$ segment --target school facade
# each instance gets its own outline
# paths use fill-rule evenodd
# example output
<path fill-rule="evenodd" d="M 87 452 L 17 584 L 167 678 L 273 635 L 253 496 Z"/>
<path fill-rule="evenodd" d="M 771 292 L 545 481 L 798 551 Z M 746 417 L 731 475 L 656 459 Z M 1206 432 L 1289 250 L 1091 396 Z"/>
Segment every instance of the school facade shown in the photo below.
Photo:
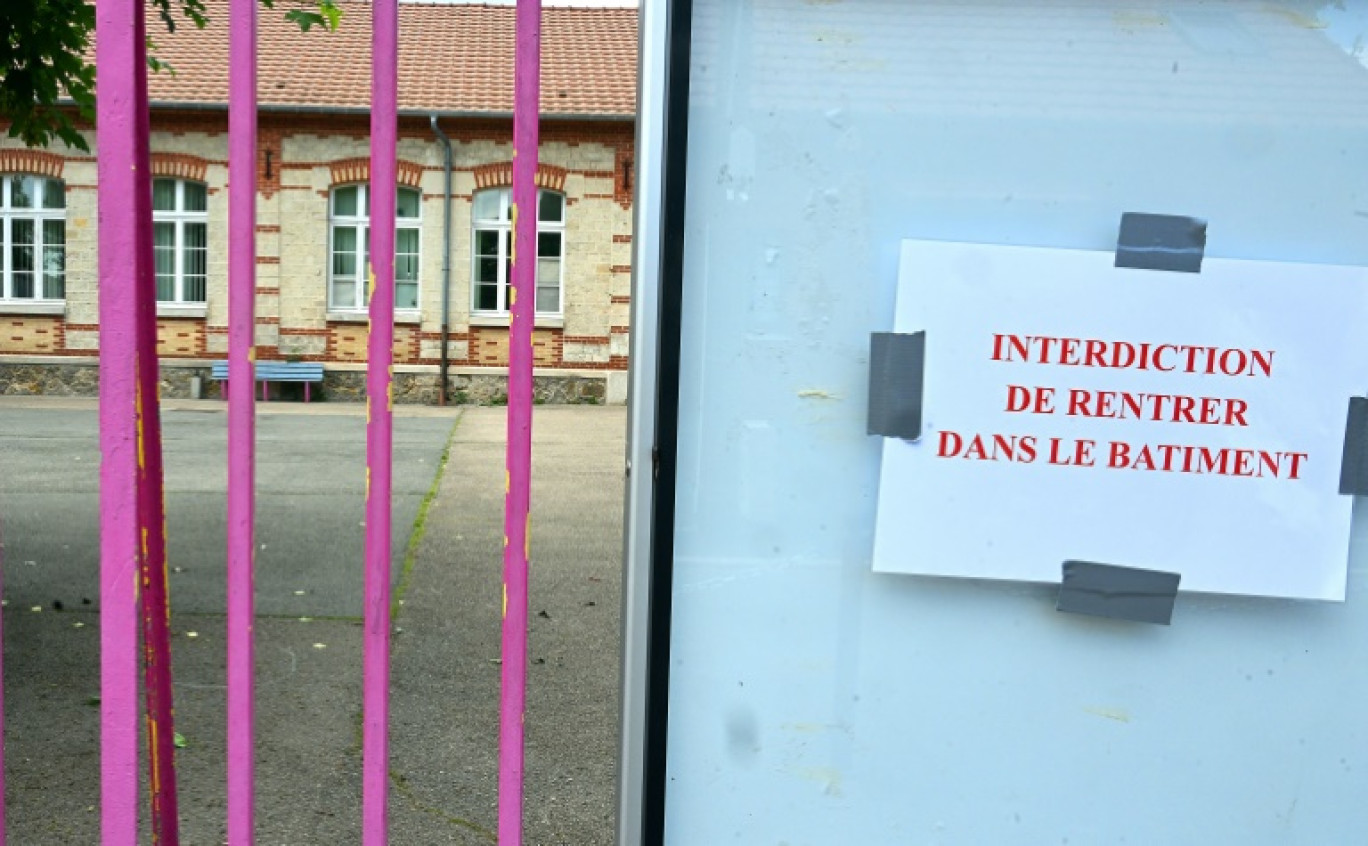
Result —
<path fill-rule="evenodd" d="M 441 369 L 448 371 L 447 401 L 498 401 L 506 387 L 512 154 L 512 8 L 406 4 L 401 7 L 400 103 L 396 235 L 395 399 L 410 402 L 436 402 Z M 324 397 L 349 400 L 363 395 L 368 323 L 365 274 L 369 228 L 369 9 L 349 2 L 336 33 L 303 33 L 265 11 L 261 12 L 256 245 L 256 355 L 259 360 L 315 361 L 324 364 Z M 624 401 L 630 299 L 636 52 L 636 10 L 559 8 L 545 10 L 534 345 L 538 398 L 544 401 Z M 177 73 L 153 75 L 150 83 L 154 240 L 162 387 L 166 396 L 215 395 L 209 365 L 227 358 L 227 3 L 210 3 L 211 26 L 157 36 L 158 53 Z M 43 151 L 0 140 L 0 393 L 94 394 L 99 340 L 97 254 L 98 136 L 86 130 L 90 153 L 56 144 Z"/>

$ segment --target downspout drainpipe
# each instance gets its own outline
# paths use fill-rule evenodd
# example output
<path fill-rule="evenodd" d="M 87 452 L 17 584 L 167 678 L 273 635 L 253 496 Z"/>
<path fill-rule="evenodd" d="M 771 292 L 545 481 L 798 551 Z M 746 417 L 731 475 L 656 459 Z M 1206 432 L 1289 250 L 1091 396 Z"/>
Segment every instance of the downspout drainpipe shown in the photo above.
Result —
<path fill-rule="evenodd" d="M 443 219 L 442 284 L 441 343 L 439 375 L 439 406 L 445 406 L 448 389 L 448 372 L 449 368 L 448 349 L 450 302 L 451 203 L 452 193 L 452 176 L 453 160 L 450 140 L 439 127 L 437 114 L 431 114 L 430 119 L 431 128 L 445 148 L 444 167 L 445 171 Z"/>

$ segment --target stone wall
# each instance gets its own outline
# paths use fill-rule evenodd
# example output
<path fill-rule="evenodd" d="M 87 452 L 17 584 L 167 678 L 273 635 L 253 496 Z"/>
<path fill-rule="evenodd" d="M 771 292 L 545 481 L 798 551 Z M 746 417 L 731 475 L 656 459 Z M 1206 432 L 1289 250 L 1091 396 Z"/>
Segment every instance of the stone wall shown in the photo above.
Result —
<path fill-rule="evenodd" d="M 11 363 L 0 358 L 0 395 L 57 396 L 98 396 L 98 364 L 86 362 L 39 362 L 32 359 Z M 534 401 L 540 404 L 603 404 L 607 399 L 607 379 L 597 376 L 566 373 L 535 376 L 534 381 Z M 507 402 L 507 381 L 504 375 L 458 372 L 448 374 L 447 404 L 499 405 Z M 206 366 L 165 366 L 159 372 L 161 397 L 172 399 L 192 398 L 192 379 L 199 378 L 202 398 L 223 398 L 221 384 L 212 380 L 210 368 Z M 365 401 L 365 370 L 326 370 L 323 383 L 312 387 L 312 401 L 353 402 Z M 420 372 L 396 372 L 394 378 L 394 400 L 396 404 L 437 404 L 439 377 L 434 368 L 425 368 Z M 303 398 L 303 385 L 291 383 L 273 383 L 269 389 L 272 400 L 298 400 Z"/>

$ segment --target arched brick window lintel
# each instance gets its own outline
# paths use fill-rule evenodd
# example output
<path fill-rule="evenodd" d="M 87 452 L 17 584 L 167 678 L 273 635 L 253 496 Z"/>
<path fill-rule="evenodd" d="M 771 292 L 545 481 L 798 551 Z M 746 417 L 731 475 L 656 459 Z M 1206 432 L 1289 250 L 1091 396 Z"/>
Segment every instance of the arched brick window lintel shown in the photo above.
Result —
<path fill-rule="evenodd" d="M 512 183 L 512 161 L 487 164 L 476 167 L 474 171 L 476 190 L 499 187 L 510 187 Z M 536 183 L 539 188 L 563 193 L 568 170 L 555 166 L 542 163 L 537 166 Z"/>
<path fill-rule="evenodd" d="M 370 159 L 366 156 L 333 161 L 329 166 L 332 186 L 354 183 L 370 182 Z M 421 188 L 422 166 L 416 163 L 401 159 L 397 163 L 397 182 L 401 185 L 417 189 Z"/>
<path fill-rule="evenodd" d="M 0 173 L 24 173 L 58 179 L 62 177 L 65 161 L 62 156 L 48 152 L 28 149 L 0 149 Z"/>
<path fill-rule="evenodd" d="M 187 154 L 159 153 L 151 153 L 151 172 L 154 177 L 162 177 L 175 178 L 202 183 L 206 182 L 208 163 L 206 159 Z"/>

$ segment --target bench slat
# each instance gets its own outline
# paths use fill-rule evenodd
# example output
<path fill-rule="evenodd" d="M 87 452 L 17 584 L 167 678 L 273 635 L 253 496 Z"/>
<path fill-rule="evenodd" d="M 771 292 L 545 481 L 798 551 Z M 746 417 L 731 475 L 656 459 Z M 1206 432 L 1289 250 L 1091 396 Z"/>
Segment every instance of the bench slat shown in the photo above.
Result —
<path fill-rule="evenodd" d="M 323 364 L 312 362 L 257 362 L 255 366 L 255 381 L 278 381 L 321 382 L 323 378 Z M 222 381 L 228 379 L 228 364 L 225 360 L 211 363 L 211 378 Z"/>

